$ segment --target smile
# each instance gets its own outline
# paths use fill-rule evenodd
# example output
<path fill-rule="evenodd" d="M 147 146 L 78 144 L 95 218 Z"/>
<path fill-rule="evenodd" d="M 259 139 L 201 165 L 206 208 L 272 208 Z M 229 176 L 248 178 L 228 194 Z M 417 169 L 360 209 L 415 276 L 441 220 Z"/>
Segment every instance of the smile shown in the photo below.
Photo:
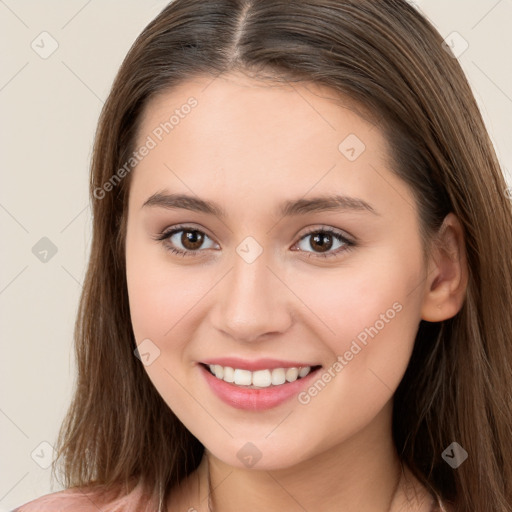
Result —
<path fill-rule="evenodd" d="M 260 365 L 260 369 L 254 371 L 223 365 L 199 363 L 198 367 L 209 389 L 221 400 L 233 408 L 256 412 L 274 408 L 290 400 L 296 396 L 316 378 L 322 366 L 303 366 L 271 368 L 264 369 Z"/>
<path fill-rule="evenodd" d="M 277 368 L 252 371 L 226 366 L 216 365 L 204 365 L 209 369 L 210 373 L 220 380 L 250 389 L 259 389 L 283 385 L 288 382 L 290 383 L 307 376 L 312 370 L 318 368 L 309 366 L 305 367 Z"/>

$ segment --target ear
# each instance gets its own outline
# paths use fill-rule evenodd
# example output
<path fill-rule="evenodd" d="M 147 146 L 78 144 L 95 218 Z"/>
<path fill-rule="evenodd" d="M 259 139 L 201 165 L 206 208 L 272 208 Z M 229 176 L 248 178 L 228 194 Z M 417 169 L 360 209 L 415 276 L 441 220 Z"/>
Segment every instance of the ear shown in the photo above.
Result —
<path fill-rule="evenodd" d="M 434 322 L 439 322 L 453 317 L 459 312 L 465 299 L 468 280 L 468 271 L 463 228 L 455 214 L 449 213 L 445 218 L 434 242 L 433 251 L 428 263 L 428 271 L 424 291 L 424 297 L 421 311 L 423 320 Z"/>

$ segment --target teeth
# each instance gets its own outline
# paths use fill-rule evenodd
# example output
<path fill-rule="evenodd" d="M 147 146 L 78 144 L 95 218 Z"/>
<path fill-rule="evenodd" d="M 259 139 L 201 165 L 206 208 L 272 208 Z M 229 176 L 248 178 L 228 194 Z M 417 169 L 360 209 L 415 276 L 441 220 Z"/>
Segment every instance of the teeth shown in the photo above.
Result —
<path fill-rule="evenodd" d="M 260 370 L 252 372 L 247 370 L 224 367 L 220 365 L 209 365 L 211 372 L 218 378 L 226 382 L 233 383 L 240 386 L 244 386 L 254 388 L 265 388 L 271 386 L 276 386 L 284 384 L 286 382 L 293 382 L 308 375 L 311 371 L 311 367 L 291 368 L 281 368 Z"/>
<path fill-rule="evenodd" d="M 296 381 L 299 375 L 299 369 L 297 368 L 288 368 L 286 371 L 286 380 L 289 382 L 291 382 Z"/>
<path fill-rule="evenodd" d="M 230 367 L 225 367 L 224 369 L 224 373 L 223 377 L 220 374 L 219 378 L 223 378 L 224 381 L 231 383 L 234 382 L 234 369 Z M 216 376 L 218 375 L 217 371 L 213 371 Z M 216 367 L 220 365 L 215 365 Z"/>
<path fill-rule="evenodd" d="M 311 367 L 304 367 L 299 370 L 299 377 L 301 377 L 301 378 L 306 376 L 310 373 L 311 369 Z"/>
<path fill-rule="evenodd" d="M 272 375 L 271 379 L 272 385 L 280 385 L 285 383 L 286 382 L 285 369 L 282 368 L 272 369 Z"/>
<path fill-rule="evenodd" d="M 224 375 L 224 368 L 220 365 L 214 365 L 214 371 L 215 375 L 222 379 Z"/>
<path fill-rule="evenodd" d="M 234 372 L 234 383 L 238 385 L 245 385 L 247 386 L 252 384 L 252 374 L 250 371 L 246 370 L 239 369 L 235 369 Z M 221 378 L 220 375 L 219 378 Z"/>
<path fill-rule="evenodd" d="M 272 382 L 272 378 L 270 370 L 260 370 L 252 373 L 252 385 L 259 387 L 269 387 Z"/>

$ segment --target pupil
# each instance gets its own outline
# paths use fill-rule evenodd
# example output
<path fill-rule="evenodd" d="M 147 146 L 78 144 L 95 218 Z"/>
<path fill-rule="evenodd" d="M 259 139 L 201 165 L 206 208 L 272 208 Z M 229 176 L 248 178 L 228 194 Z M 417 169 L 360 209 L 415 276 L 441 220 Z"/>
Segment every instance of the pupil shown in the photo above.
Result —
<path fill-rule="evenodd" d="M 314 245 L 317 245 L 320 250 L 323 251 L 329 250 L 332 246 L 332 239 L 331 235 L 324 233 L 318 233 L 320 234 L 315 234 L 313 237 L 313 243 L 311 243 L 312 248 L 315 248 Z M 328 240 L 327 244 L 325 244 L 325 239 L 327 238 Z"/>
<path fill-rule="evenodd" d="M 191 250 L 197 249 L 201 246 L 203 239 L 202 234 L 197 231 L 189 231 L 184 233 L 182 236 L 182 244 L 186 247 Z"/>

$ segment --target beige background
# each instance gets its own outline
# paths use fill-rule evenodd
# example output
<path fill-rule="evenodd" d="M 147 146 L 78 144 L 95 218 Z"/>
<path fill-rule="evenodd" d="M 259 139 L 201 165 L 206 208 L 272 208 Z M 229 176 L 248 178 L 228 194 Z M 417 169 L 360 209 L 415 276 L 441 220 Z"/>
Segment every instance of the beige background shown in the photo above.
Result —
<path fill-rule="evenodd" d="M 50 485 L 50 470 L 37 465 L 50 461 L 52 445 L 69 401 L 74 378 L 73 325 L 88 254 L 91 231 L 87 184 L 93 136 L 100 109 L 123 58 L 138 34 L 168 2 L 153 0 L 120 2 L 92 0 L 55 1 L 0 0 L 1 67 L 0 71 L 1 153 L 0 223 L 3 249 L 0 270 L 1 352 L 0 361 L 0 512 L 7 511 L 35 497 L 61 489 Z M 512 0 L 424 0 L 414 2 L 433 22 L 444 38 L 456 31 L 470 45 L 459 58 L 473 87 L 501 161 L 512 172 L 512 135 L 510 129 L 512 114 L 512 32 Z M 44 263 L 33 254 L 32 248 L 44 236 L 56 246 L 57 252 Z M 31 46 L 33 40 L 39 52 L 51 49 L 52 37 L 59 45 L 54 53 L 44 60 Z M 508 182 L 512 185 L 511 173 L 506 171 Z M 44 30 L 52 36 L 39 36 Z"/>

